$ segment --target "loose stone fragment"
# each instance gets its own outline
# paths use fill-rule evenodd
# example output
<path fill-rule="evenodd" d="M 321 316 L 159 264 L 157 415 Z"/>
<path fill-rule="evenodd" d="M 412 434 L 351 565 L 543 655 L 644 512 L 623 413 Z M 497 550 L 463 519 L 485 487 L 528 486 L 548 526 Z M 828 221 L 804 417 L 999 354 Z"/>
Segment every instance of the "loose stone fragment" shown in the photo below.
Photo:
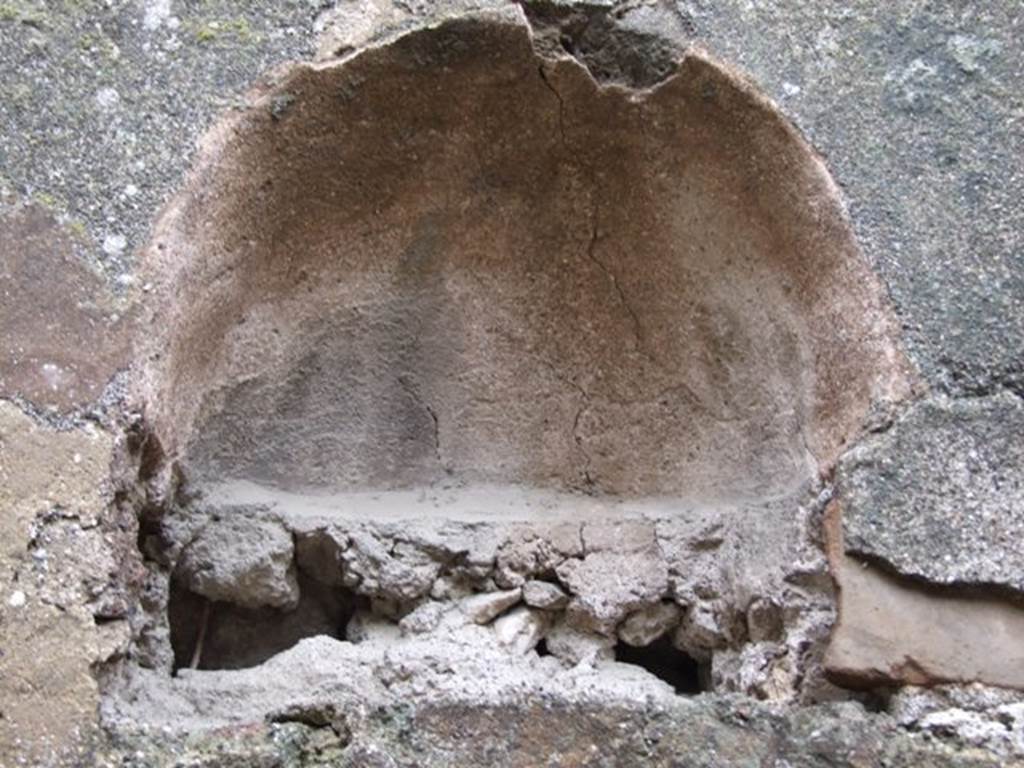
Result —
<path fill-rule="evenodd" d="M 405 616 L 399 623 L 399 627 L 403 635 L 413 635 L 429 633 L 438 627 L 447 608 L 444 604 L 434 601 L 427 601 Z"/>
<path fill-rule="evenodd" d="M 494 630 L 499 642 L 513 653 L 521 655 L 535 648 L 550 628 L 552 621 L 549 613 L 529 608 L 524 606 L 516 609 L 498 619 L 494 623 Z"/>
<path fill-rule="evenodd" d="M 630 645 L 639 647 L 646 646 L 676 626 L 679 622 L 682 612 L 678 605 L 667 602 L 663 602 L 656 605 L 641 609 L 631 614 L 618 629 L 618 636 L 624 642 Z"/>
<path fill-rule="evenodd" d="M 661 556 L 653 551 L 624 554 L 605 552 L 590 554 L 583 560 L 570 559 L 557 569 L 558 576 L 569 588 L 574 596 L 567 609 L 580 627 L 611 635 L 618 624 L 632 611 L 660 600 L 668 591 L 668 576 L 666 564 Z"/>
<path fill-rule="evenodd" d="M 430 591 L 430 596 L 436 600 L 457 600 L 469 596 L 472 592 L 471 587 L 462 580 L 455 579 L 449 576 L 440 576 L 433 584 Z"/>
<path fill-rule="evenodd" d="M 260 520 L 244 515 L 233 515 L 210 522 L 184 552 L 179 567 L 189 589 L 214 601 L 224 601 L 251 608 L 266 606 L 278 608 L 292 608 L 298 603 L 299 591 L 293 562 L 294 550 L 292 535 L 281 524 L 271 520 Z"/>
<path fill-rule="evenodd" d="M 741 650 L 727 650 L 715 653 L 711 665 L 715 690 L 738 690 L 768 700 L 786 700 L 796 695 L 801 677 L 788 650 L 777 643 L 763 642 L 745 645 Z"/>
<path fill-rule="evenodd" d="M 334 529 L 326 527 L 309 531 L 296 532 L 295 541 L 296 561 L 300 569 L 322 583 L 334 586 L 340 586 L 344 583 L 341 567 L 341 553 L 347 544 L 344 535 Z"/>
<path fill-rule="evenodd" d="M 764 598 L 759 598 L 751 603 L 747 610 L 746 617 L 749 636 L 752 642 L 771 641 L 777 640 L 782 636 L 784 619 L 781 606 L 772 600 Z"/>
<path fill-rule="evenodd" d="M 500 592 L 484 593 L 472 596 L 463 600 L 460 606 L 465 615 L 472 621 L 478 624 L 487 624 L 521 600 L 521 592 L 518 588 Z"/>
<path fill-rule="evenodd" d="M 568 604 L 569 597 L 558 585 L 548 582 L 534 580 L 526 583 L 522 589 L 523 600 L 529 606 L 547 610 L 560 610 Z"/>
<path fill-rule="evenodd" d="M 591 664 L 597 661 L 610 660 L 614 657 L 614 640 L 609 637 L 582 631 L 571 626 L 563 621 L 555 625 L 545 638 L 548 651 L 562 662 L 572 666 L 582 663 Z"/>
<path fill-rule="evenodd" d="M 725 646 L 727 642 L 726 632 L 712 607 L 706 604 L 699 604 L 692 607 L 686 614 L 676 632 L 673 643 L 678 647 L 692 654 L 703 654 Z"/>
<path fill-rule="evenodd" d="M 340 556 L 344 566 L 346 581 L 345 585 L 369 596 L 404 601 L 415 601 L 428 594 L 441 568 L 441 564 L 416 547 L 403 542 L 393 545 L 372 534 L 361 532 L 351 536 L 351 544 Z"/>
<path fill-rule="evenodd" d="M 499 549 L 496 556 L 496 570 L 495 579 L 499 585 L 507 587 L 518 587 L 538 574 L 555 569 L 568 558 L 582 556 L 582 548 L 579 524 L 560 523 L 548 526 L 524 528 L 515 531 Z"/>

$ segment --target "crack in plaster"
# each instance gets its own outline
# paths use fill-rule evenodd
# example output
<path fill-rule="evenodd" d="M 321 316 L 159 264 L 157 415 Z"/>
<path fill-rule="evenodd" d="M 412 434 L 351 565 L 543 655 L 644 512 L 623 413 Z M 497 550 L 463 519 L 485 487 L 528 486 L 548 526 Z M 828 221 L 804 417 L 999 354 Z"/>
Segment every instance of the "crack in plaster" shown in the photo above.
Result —
<path fill-rule="evenodd" d="M 403 376 L 398 376 L 397 380 L 402 389 L 426 412 L 431 419 L 432 423 L 432 429 L 433 445 L 435 456 L 438 462 L 447 473 L 450 469 L 444 460 L 442 455 L 440 433 L 439 419 L 435 411 L 422 397 L 415 387 Z"/>

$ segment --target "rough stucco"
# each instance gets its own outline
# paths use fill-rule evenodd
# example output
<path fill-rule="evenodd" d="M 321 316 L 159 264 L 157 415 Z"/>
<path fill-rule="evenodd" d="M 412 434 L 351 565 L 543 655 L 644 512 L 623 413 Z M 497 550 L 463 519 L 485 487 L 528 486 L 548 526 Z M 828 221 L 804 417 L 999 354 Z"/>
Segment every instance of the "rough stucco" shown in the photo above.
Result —
<path fill-rule="evenodd" d="M 826 158 L 844 188 L 861 244 L 889 287 L 913 357 L 934 387 L 951 392 L 977 394 L 1011 388 L 1020 393 L 1024 342 L 1023 212 L 1017 202 L 1024 192 L 1024 133 L 1021 129 L 1022 17 L 1015 3 L 883 3 L 853 7 L 846 3 L 692 3 L 686 3 L 701 34 L 768 88 Z"/>
<path fill-rule="evenodd" d="M 747 71 L 812 140 L 842 188 L 860 243 L 894 299 L 903 339 L 929 385 L 950 395 L 919 408 L 913 427 L 887 434 L 891 419 L 880 413 L 873 427 L 883 431 L 869 450 L 901 478 L 903 498 L 928 497 L 929 474 L 916 471 L 914 443 L 935 449 L 935 420 L 919 414 L 959 414 L 938 430 L 953 447 L 980 434 L 1003 434 L 998 421 L 1019 395 L 1024 322 L 1020 235 L 1021 156 L 1020 17 L 1013 4 L 843 4 L 781 0 L 753 5 L 729 0 L 722 3 L 632 3 L 615 6 L 614 26 L 637 33 L 630 44 L 656 59 L 696 41 Z M 145 293 L 134 255 L 193 153 L 192 140 L 269 65 L 318 47 L 310 34 L 320 9 L 298 3 L 185 5 L 174 1 L 55 4 L 17 1 L 0 6 L 4 98 L 0 100 L 0 184 L 7 227 L 35 201 L 72 234 L 74 252 L 90 271 L 61 267 L 76 295 L 97 265 L 114 292 Z M 282 722 L 177 741 L 124 743 L 153 765 L 187 756 L 209 765 L 262 760 L 270 765 L 312 764 L 339 759 L 354 765 L 515 761 L 523 735 L 557 722 L 545 735 L 566 764 L 591 761 L 593 743 L 608 745 L 609 755 L 636 754 L 636 763 L 714 760 L 721 748 L 733 757 L 810 764 L 1012 765 L 1015 693 L 955 685 L 951 693 L 905 690 L 890 704 L 900 728 L 854 704 L 781 710 L 705 696 L 681 708 L 597 712 L 575 705 L 556 718 L 507 702 L 485 709 L 448 704 L 435 712 L 391 704 L 350 732 L 331 712 L 300 708 L 279 715 Z M 128 633 L 124 621 L 124 573 L 111 581 L 109 562 L 131 563 L 135 529 L 47 517 L 36 540 L 13 530 L 4 559 L 3 649 L 20 692 L 4 702 L 3 756 L 55 764 L 91 747 L 95 684 L 86 666 L 124 651 Z M 1003 542 L 951 523 L 972 557 L 936 550 L 930 563 L 899 543 L 900 519 L 877 535 L 862 524 L 854 546 L 919 579 L 865 570 L 839 584 L 865 608 L 841 620 L 834 649 L 879 620 L 873 601 L 909 601 L 893 620 L 922 617 L 902 634 L 885 625 L 879 654 L 859 657 L 848 681 L 921 682 L 919 668 L 904 664 L 908 637 L 925 633 L 949 605 L 971 611 L 982 603 L 961 590 L 934 601 L 919 577 L 1017 584 L 1019 577 Z M 59 400 L 6 377 L 2 396 L 75 432 L 53 433 L 4 405 L 4 458 L 27 456 L 26 474 L 66 467 L 62 450 L 90 432 L 90 420 L 120 408 L 115 387 L 91 414 L 87 401 L 122 360 L 118 336 L 85 337 L 105 362 L 75 384 L 75 398 Z M 362 46 L 473 3 L 410 4 L 368 1 L 340 3 L 335 25 L 319 17 L 321 56 Z M 944 478 L 947 491 L 933 513 L 977 504 L 975 482 Z M 48 602 L 36 603 L 32 592 L 6 603 L 27 561 Z M 5 304 L 18 317 L 40 317 L 45 290 L 23 305 Z M 37 552 L 57 549 L 73 554 L 62 568 L 43 569 Z M 20 503 L 4 497 L 1 514 L 18 528 L 29 518 Z M 40 722 L 34 698 L 41 690 L 64 717 Z M 78 360 L 82 336 L 47 353 Z M 69 264 L 62 246 L 46 250 L 46 263 Z M 719 530 L 692 533 L 693 545 L 719 540 Z M 47 436 L 42 454 L 23 436 L 35 430 Z M 974 407 L 960 399 L 976 395 L 1001 407 Z M 80 406 L 68 421 L 45 409 Z M 859 466 L 864 488 L 886 488 Z M 631 722 L 644 744 L 621 736 Z M 984 514 L 999 507 L 985 488 Z M 595 3 L 585 8 L 587 16 L 615 3 Z M 954 557 L 954 576 L 937 564 Z M 93 630 L 89 613 L 106 618 Z M 85 759 L 102 764 L 100 751 Z"/>
<path fill-rule="evenodd" d="M 653 701 L 631 706 L 534 700 L 518 697 L 514 704 L 498 706 L 469 702 L 419 705 L 410 701 L 340 719 L 335 712 L 310 707 L 281 713 L 276 723 L 254 725 L 240 732 L 179 737 L 156 751 L 144 741 L 126 742 L 154 766 L 173 765 L 175 760 L 215 761 L 212 765 L 261 760 L 269 765 L 418 766 L 480 765 L 487 762 L 524 768 L 547 762 L 571 768 L 593 765 L 715 767 L 725 765 L 756 765 L 784 760 L 796 765 L 834 765 L 852 768 L 865 765 L 895 765 L 935 767 L 1008 765 L 980 750 L 956 750 L 919 739 L 893 727 L 892 720 L 872 717 L 857 705 L 842 704 L 787 711 L 746 700 L 682 699 L 669 704 Z M 319 729 L 305 723 L 333 723 Z"/>
<path fill-rule="evenodd" d="M 98 738 L 98 686 L 91 666 L 106 659 L 128 636 L 123 621 L 98 628 L 87 604 L 97 599 L 118 568 L 94 538 L 107 501 L 104 495 L 113 442 L 101 429 L 61 433 L 38 424 L 9 403 L 0 403 L 0 575 L 3 587 L 0 593 L 0 702 L 0 763 L 15 765 L 29 760 L 41 765 L 56 764 L 61 757 L 71 760 L 79 749 L 85 749 Z"/>

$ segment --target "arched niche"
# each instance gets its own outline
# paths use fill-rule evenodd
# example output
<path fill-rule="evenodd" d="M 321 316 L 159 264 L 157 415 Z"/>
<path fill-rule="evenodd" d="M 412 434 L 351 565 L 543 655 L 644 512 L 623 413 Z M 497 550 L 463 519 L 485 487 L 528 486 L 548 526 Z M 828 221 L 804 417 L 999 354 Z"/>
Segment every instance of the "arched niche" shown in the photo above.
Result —
<path fill-rule="evenodd" d="M 296 66 L 208 136 L 197 170 L 160 220 L 147 266 L 157 296 L 140 391 L 154 431 L 191 480 L 217 482 L 244 480 L 290 491 L 405 490 L 439 485 L 525 487 L 625 497 L 765 498 L 787 493 L 829 467 L 843 446 L 861 427 L 874 401 L 903 397 L 909 379 L 883 290 L 859 251 L 837 192 L 823 164 L 795 129 L 746 82 L 700 51 L 687 53 L 673 76 L 647 89 L 597 83 L 575 59 L 539 57 L 526 22 L 508 18 L 450 21 L 334 62 Z"/>

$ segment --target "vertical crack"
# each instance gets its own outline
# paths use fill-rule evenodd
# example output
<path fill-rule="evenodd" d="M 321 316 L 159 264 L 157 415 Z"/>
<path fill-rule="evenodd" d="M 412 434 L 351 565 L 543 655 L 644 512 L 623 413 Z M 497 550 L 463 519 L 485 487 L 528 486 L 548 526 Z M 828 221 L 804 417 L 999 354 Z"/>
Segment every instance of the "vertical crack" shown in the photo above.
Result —
<path fill-rule="evenodd" d="M 584 392 L 582 396 L 583 401 L 577 410 L 574 419 L 572 431 L 573 438 L 576 448 L 583 457 L 584 461 L 584 465 L 582 470 L 584 486 L 588 493 L 594 491 L 596 487 L 596 483 L 591 473 L 592 459 L 589 453 L 583 445 L 583 439 L 580 433 L 580 422 L 583 415 L 590 407 L 589 396 Z"/>
<path fill-rule="evenodd" d="M 597 484 L 591 472 L 592 462 L 592 457 L 583 445 L 583 438 L 580 432 L 580 426 L 583 415 L 591 406 L 591 400 L 589 392 L 576 381 L 562 374 L 549 362 L 545 360 L 539 361 L 550 371 L 553 376 L 561 382 L 576 390 L 580 398 L 580 403 L 574 416 L 571 432 L 571 436 L 577 452 L 583 457 L 583 466 L 582 473 L 584 490 L 588 493 L 595 493 Z"/>
<path fill-rule="evenodd" d="M 620 303 L 630 317 L 634 330 L 637 350 L 652 362 L 658 363 L 647 350 L 643 328 L 639 316 L 629 301 L 615 274 L 596 256 L 596 249 L 599 236 L 598 222 L 599 218 L 599 202 L 595 201 L 591 211 L 591 231 L 587 249 L 587 256 L 602 272 L 609 281 L 616 293 Z M 559 130 L 562 146 L 566 146 L 566 138 L 564 114 L 565 110 L 565 102 L 560 92 L 549 79 L 543 64 L 538 66 L 538 73 L 542 82 L 558 101 L 558 118 Z M 596 182 L 593 188 L 596 195 Z"/>
<path fill-rule="evenodd" d="M 438 462 L 446 472 L 450 472 L 442 457 L 440 436 L 439 419 L 435 411 L 422 397 L 414 386 L 410 383 L 406 377 L 398 376 L 397 380 L 402 389 L 428 414 L 432 422 L 433 444 L 435 455 Z"/>
<path fill-rule="evenodd" d="M 599 239 L 598 216 L 599 203 L 595 203 L 592 209 L 591 222 L 591 232 L 586 251 L 587 257 L 606 277 L 616 293 L 620 304 L 629 316 L 632 323 L 637 351 L 653 362 L 658 363 L 647 349 L 644 331 L 639 316 L 630 302 L 616 276 L 605 263 L 598 258 L 596 254 L 597 244 Z"/>
<path fill-rule="evenodd" d="M 554 95 L 558 102 L 558 120 L 559 132 L 561 143 L 565 148 L 566 144 L 566 137 L 564 117 L 565 106 L 563 98 L 561 94 L 549 79 L 542 63 L 538 68 L 538 72 L 541 80 L 547 89 Z"/>

